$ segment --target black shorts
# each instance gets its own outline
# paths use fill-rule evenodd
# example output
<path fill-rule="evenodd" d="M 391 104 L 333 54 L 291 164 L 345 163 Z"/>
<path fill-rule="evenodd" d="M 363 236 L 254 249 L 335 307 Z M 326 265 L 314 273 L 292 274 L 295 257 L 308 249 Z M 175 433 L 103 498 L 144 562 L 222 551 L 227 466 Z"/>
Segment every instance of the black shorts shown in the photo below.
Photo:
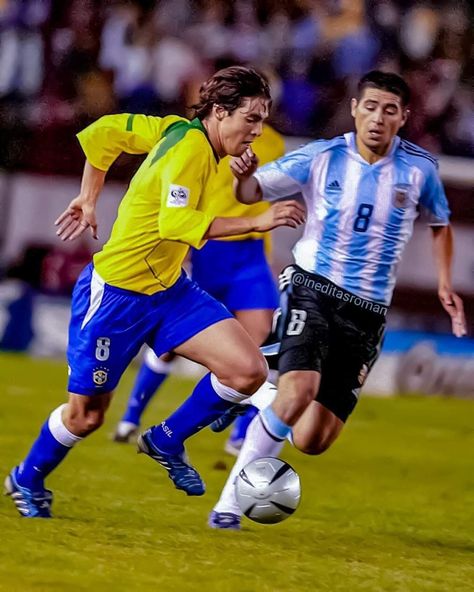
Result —
<path fill-rule="evenodd" d="M 283 285 L 281 296 L 281 312 L 278 322 L 274 324 L 274 336 L 279 343 L 277 368 L 280 374 L 297 370 L 312 370 L 321 373 L 321 381 L 316 400 L 345 422 L 357 403 L 360 390 L 379 354 L 385 326 L 385 314 L 387 309 L 384 305 L 362 299 L 338 287 L 324 277 L 308 273 L 294 264 L 282 271 L 280 280 Z"/>

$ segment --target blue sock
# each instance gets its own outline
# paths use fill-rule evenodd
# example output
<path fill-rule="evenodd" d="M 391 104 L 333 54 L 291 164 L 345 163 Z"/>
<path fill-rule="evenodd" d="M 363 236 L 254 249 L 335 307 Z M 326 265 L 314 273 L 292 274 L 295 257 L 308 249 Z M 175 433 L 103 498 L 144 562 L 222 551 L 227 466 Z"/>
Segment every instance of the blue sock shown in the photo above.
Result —
<path fill-rule="evenodd" d="M 19 485 L 37 491 L 44 489 L 44 480 L 51 471 L 56 468 L 65 457 L 71 448 L 60 443 L 52 434 L 49 425 L 49 420 L 47 420 L 42 427 L 41 431 L 25 459 L 18 469 L 16 477 Z"/>
<path fill-rule="evenodd" d="M 211 382 L 211 374 L 207 373 L 196 386 L 193 392 L 173 414 L 159 425 L 152 427 L 152 440 L 157 447 L 165 452 L 180 453 L 183 449 L 184 441 L 219 417 L 237 402 L 230 402 L 218 395 Z"/>
<path fill-rule="evenodd" d="M 126 421 L 139 426 L 140 420 L 147 406 L 155 393 L 169 375 L 166 373 L 157 373 L 148 367 L 146 363 L 142 363 L 141 367 L 138 374 L 132 391 L 129 398 L 127 408 L 121 420 Z"/>
<path fill-rule="evenodd" d="M 244 415 L 240 416 L 235 420 L 233 428 L 230 437 L 231 440 L 239 440 L 244 439 L 247 431 L 248 427 L 255 416 L 258 412 L 258 409 L 252 405 L 248 405 L 248 409 Z"/>

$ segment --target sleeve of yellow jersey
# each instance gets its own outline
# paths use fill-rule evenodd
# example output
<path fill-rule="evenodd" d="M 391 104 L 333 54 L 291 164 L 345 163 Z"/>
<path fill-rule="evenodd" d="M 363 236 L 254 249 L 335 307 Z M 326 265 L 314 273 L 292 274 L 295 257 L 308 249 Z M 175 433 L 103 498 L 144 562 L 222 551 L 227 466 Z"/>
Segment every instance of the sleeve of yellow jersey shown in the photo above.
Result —
<path fill-rule="evenodd" d="M 195 131 L 189 131 L 185 138 L 169 151 L 164 158 L 159 172 L 162 189 L 159 218 L 159 228 L 160 236 L 164 239 L 182 242 L 198 249 L 206 243 L 204 237 L 215 216 L 203 211 L 197 210 L 211 167 L 210 158 L 214 158 L 209 149 L 203 145 L 202 133 Z"/>
<path fill-rule="evenodd" d="M 148 153 L 161 138 L 168 127 L 175 122 L 184 118 L 172 115 L 164 117 L 128 114 L 105 115 L 76 135 L 88 161 L 96 168 L 106 172 L 119 155 L 123 152 L 131 154 L 139 154 Z"/>

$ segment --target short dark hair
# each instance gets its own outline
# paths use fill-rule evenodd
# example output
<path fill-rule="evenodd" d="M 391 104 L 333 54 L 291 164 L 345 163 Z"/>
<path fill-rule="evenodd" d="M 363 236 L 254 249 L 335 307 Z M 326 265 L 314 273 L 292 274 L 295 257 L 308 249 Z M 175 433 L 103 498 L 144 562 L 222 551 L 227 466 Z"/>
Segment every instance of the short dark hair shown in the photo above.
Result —
<path fill-rule="evenodd" d="M 375 70 L 373 70 L 363 76 L 358 83 L 358 93 L 360 98 L 365 88 L 376 88 L 390 92 L 400 97 L 403 106 L 407 106 L 409 104 L 411 92 L 407 83 L 398 75 L 394 73 Z"/>
<path fill-rule="evenodd" d="M 241 105 L 244 98 L 261 96 L 271 101 L 270 87 L 268 81 L 263 75 L 252 68 L 240 66 L 232 66 L 218 71 L 210 78 L 202 84 L 199 94 L 199 102 L 192 106 L 196 117 L 203 119 L 211 113 L 213 104 L 222 105 L 230 114 Z"/>

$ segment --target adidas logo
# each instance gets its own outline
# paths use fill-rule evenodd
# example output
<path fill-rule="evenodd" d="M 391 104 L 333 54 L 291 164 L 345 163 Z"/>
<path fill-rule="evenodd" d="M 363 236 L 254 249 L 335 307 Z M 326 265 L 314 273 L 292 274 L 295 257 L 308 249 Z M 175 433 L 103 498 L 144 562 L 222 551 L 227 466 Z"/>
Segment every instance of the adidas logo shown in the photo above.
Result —
<path fill-rule="evenodd" d="M 293 274 L 295 270 L 293 266 L 288 266 L 279 274 L 278 279 L 279 286 L 279 290 L 282 291 L 291 283 L 291 279 Z"/>
<path fill-rule="evenodd" d="M 336 180 L 333 181 L 327 185 L 326 189 L 330 191 L 341 191 L 341 187 L 338 181 Z"/>

